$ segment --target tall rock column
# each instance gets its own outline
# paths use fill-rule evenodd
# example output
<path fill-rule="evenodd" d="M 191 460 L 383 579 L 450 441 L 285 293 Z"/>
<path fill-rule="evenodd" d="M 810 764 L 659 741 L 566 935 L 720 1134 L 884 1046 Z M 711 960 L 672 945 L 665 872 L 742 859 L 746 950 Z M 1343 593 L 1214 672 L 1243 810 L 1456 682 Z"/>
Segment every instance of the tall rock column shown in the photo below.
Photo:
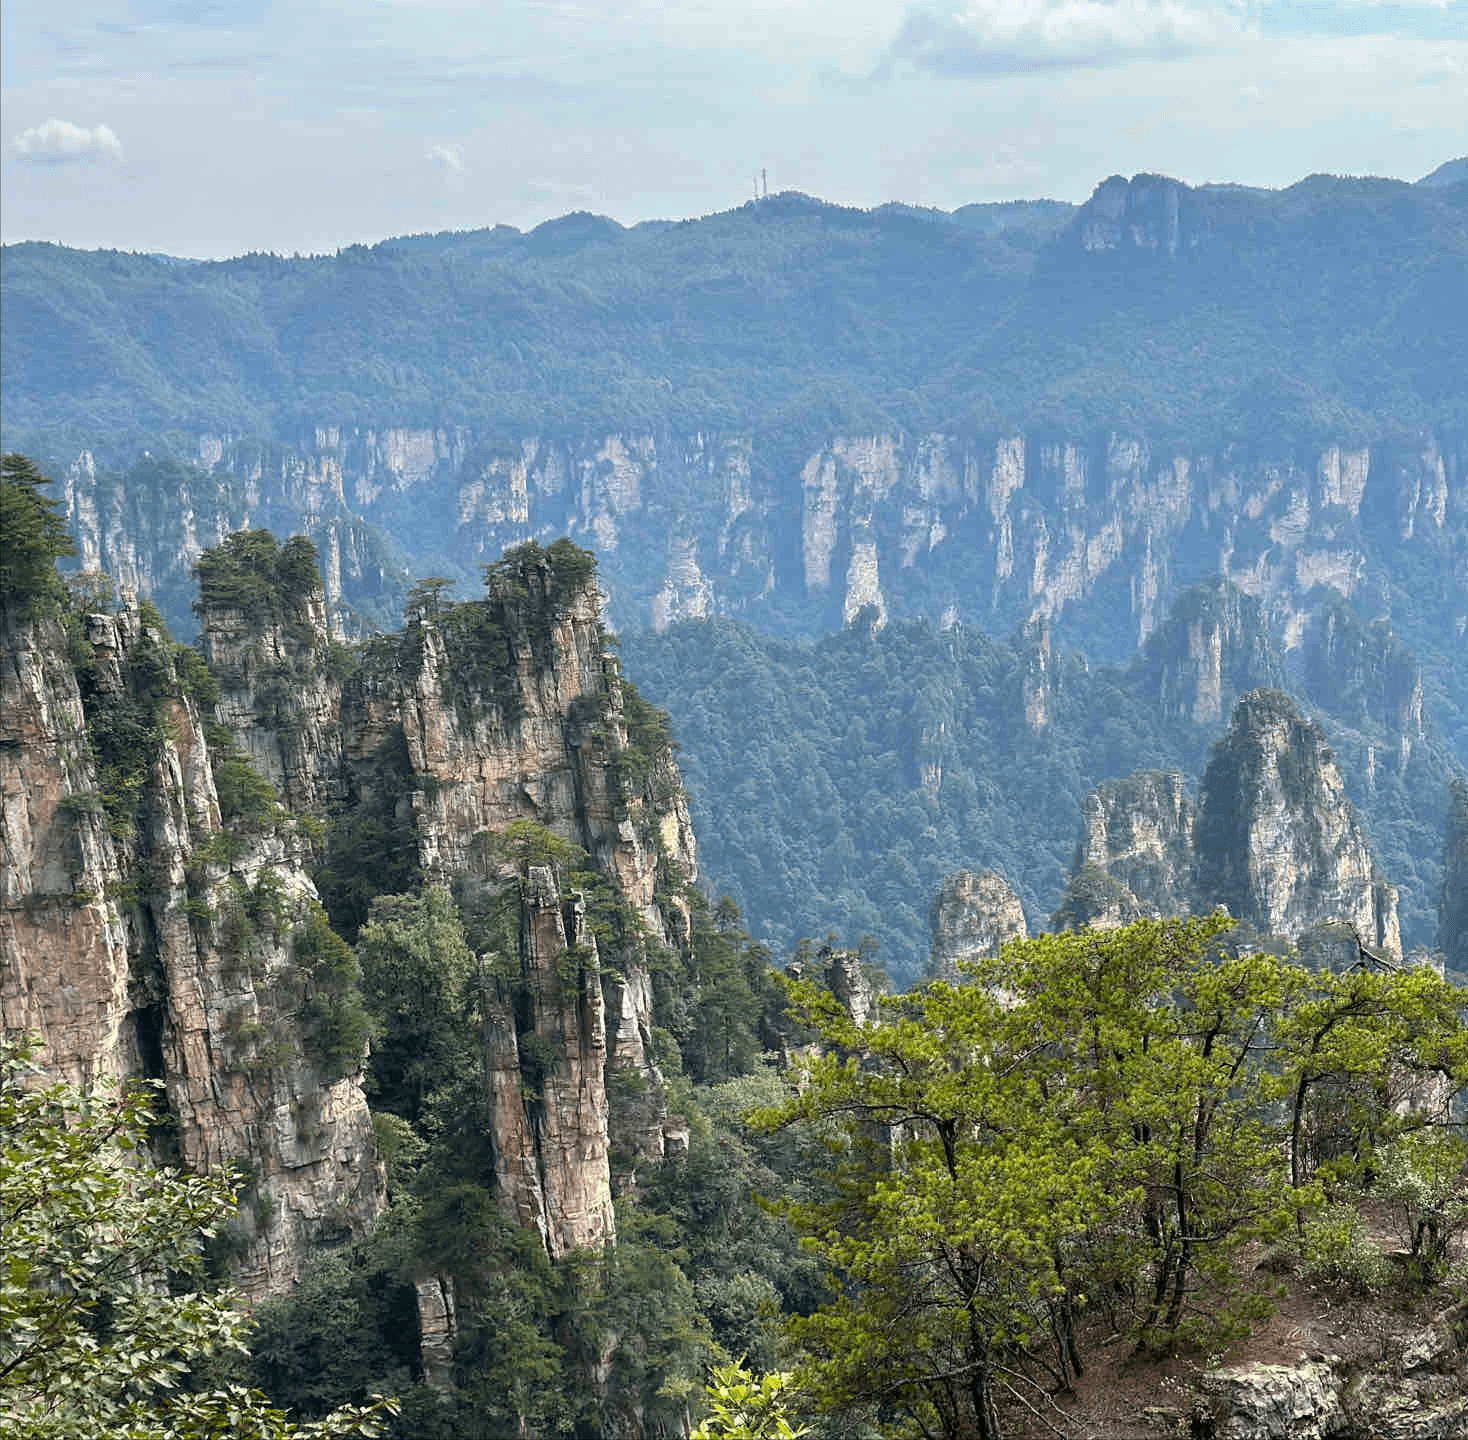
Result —
<path fill-rule="evenodd" d="M 996 956 L 1003 945 L 1011 940 L 1028 938 L 1026 923 L 1019 897 L 1002 877 L 992 872 L 976 873 L 964 870 L 945 876 L 932 900 L 929 911 L 930 951 L 928 977 L 953 982 L 959 980 L 958 962 Z"/>
<path fill-rule="evenodd" d="M 1349 923 L 1367 944 L 1400 953 L 1394 889 L 1379 882 L 1359 819 L 1347 796 L 1334 757 L 1319 727 L 1302 717 L 1285 694 L 1257 689 L 1238 701 L 1227 735 L 1215 746 L 1203 780 L 1194 835 L 1194 893 L 1200 909 L 1222 902 L 1232 914 L 1266 933 L 1294 940 L 1309 928 L 1331 922 Z"/>
<path fill-rule="evenodd" d="M 1449 815 L 1445 829 L 1443 860 L 1444 875 L 1439 910 L 1439 946 L 1444 953 L 1446 965 L 1462 973 L 1468 970 L 1468 784 L 1460 780 L 1454 783 L 1450 797 Z"/>

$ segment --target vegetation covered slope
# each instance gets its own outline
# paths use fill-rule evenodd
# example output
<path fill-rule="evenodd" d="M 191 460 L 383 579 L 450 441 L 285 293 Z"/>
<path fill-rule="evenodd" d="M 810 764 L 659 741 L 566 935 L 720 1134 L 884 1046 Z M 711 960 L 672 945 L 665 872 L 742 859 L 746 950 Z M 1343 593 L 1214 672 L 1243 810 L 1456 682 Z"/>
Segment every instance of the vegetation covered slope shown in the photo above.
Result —
<path fill-rule="evenodd" d="M 626 230 L 596 217 L 572 214 L 525 235 L 499 229 L 291 260 L 265 254 L 187 266 L 146 256 L 25 244 L 4 251 L 3 359 L 6 426 L 17 435 L 128 436 L 207 430 L 287 439 L 309 425 L 472 425 L 484 438 L 648 427 L 785 431 L 1054 423 L 1073 431 L 1117 425 L 1171 440 L 1360 433 L 1462 422 L 1465 391 L 1459 357 L 1468 347 L 1468 191 L 1316 176 L 1284 191 L 1200 190 L 1141 176 L 1138 204 L 1107 249 L 1115 179 L 1053 235 L 1026 214 L 997 229 L 891 208 L 855 212 L 790 193 L 703 220 Z"/>
<path fill-rule="evenodd" d="M 1099 783 L 1142 769 L 1177 769 L 1198 784 L 1209 744 L 1221 734 L 1234 698 L 1256 685 L 1297 685 L 1303 702 L 1324 720 L 1383 873 L 1400 887 L 1404 943 L 1434 945 L 1448 785 L 1461 769 L 1431 731 L 1398 767 L 1399 743 L 1340 663 L 1334 689 L 1311 678 L 1293 683 L 1266 631 L 1233 659 L 1217 717 L 1201 724 L 1171 706 L 1164 676 L 1187 662 L 1187 627 L 1163 628 L 1130 666 L 1090 668 L 1080 655 L 1043 654 L 1036 636 L 995 640 L 974 629 L 910 620 L 875 630 L 861 623 L 810 644 L 772 639 L 736 621 L 722 619 L 621 637 L 628 674 L 672 716 L 708 875 L 736 899 L 759 933 L 779 950 L 805 937 L 870 935 L 895 982 L 908 985 L 922 973 L 926 958 L 925 905 L 944 873 L 961 868 L 997 870 L 1020 894 L 1032 927 L 1043 927 L 1059 903 L 1072 860 L 1084 796 Z M 1185 594 L 1178 613 L 1195 618 L 1212 592 Z M 1045 725 L 1033 725 L 1026 709 L 1044 696 Z"/>

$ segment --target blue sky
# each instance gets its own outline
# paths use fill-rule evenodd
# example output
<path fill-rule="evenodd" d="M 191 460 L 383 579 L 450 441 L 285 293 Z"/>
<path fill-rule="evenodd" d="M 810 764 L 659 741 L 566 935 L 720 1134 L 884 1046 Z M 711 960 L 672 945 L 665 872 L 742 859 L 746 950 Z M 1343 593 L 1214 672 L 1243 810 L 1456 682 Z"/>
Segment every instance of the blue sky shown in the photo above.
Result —
<path fill-rule="evenodd" d="M 727 0 L 463 3 L 459 0 L 237 0 L 5 0 L 0 14 L 0 230 L 4 237 L 217 257 L 253 249 L 308 253 L 407 232 L 507 223 L 524 227 L 577 208 L 623 220 L 699 215 L 742 203 L 762 166 L 770 184 L 862 206 L 894 200 L 940 207 L 1038 195 L 1081 201 L 1104 175 L 1151 169 L 1183 178 L 1281 186 L 1316 171 L 1416 177 L 1468 149 L 1468 0 L 1254 3 L 1250 0 Z"/>

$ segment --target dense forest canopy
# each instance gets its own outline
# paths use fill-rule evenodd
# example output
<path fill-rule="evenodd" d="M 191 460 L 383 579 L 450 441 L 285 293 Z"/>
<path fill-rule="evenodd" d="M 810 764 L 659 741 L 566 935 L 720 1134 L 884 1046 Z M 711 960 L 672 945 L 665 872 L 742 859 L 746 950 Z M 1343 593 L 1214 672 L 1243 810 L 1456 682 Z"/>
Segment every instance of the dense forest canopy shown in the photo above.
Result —
<path fill-rule="evenodd" d="M 1339 439 L 1464 423 L 1462 356 L 1468 347 L 1468 189 L 1315 176 L 1281 192 L 1187 186 L 1139 176 L 1124 224 L 1114 223 L 1115 178 L 1071 216 L 1017 207 L 1012 215 L 841 209 L 791 192 L 701 220 L 626 229 L 592 216 L 566 216 L 525 235 L 501 229 L 392 241 L 302 260 L 263 255 L 200 264 L 28 243 L 4 250 L 3 399 L 10 442 L 56 434 L 104 448 L 124 438 L 206 431 L 288 439 L 319 425 L 471 425 L 483 439 L 650 428 L 754 431 L 790 441 L 845 430 L 1050 426 L 1073 433 L 1118 426 L 1174 443 L 1211 443 L 1242 436 Z M 1116 229 L 1114 248 L 1098 248 L 1097 225 Z"/>

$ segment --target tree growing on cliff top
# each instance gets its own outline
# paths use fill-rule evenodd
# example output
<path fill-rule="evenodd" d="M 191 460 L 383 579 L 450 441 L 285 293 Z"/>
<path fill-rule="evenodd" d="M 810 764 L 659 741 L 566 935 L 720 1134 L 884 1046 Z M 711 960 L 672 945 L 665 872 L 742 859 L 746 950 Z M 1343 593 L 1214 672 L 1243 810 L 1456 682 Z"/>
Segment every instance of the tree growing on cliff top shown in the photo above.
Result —
<path fill-rule="evenodd" d="M 66 591 L 55 571 L 55 560 L 77 553 L 62 518 L 65 507 L 58 501 L 41 493 L 41 487 L 51 483 L 29 460 L 19 454 L 7 453 L 0 460 L 0 603 L 18 605 L 28 609 L 63 599 Z"/>
<path fill-rule="evenodd" d="M 997 1440 L 1013 1421 L 1036 1425 L 1083 1371 L 1086 1317 L 1097 1314 L 1150 1351 L 1238 1337 L 1269 1302 L 1235 1260 L 1247 1241 L 1290 1241 L 1302 1217 L 1358 1179 L 1325 1162 L 1367 1156 L 1403 1131 L 1447 1123 L 1452 1095 L 1468 1084 L 1464 996 L 1426 969 L 1365 977 L 1322 973 L 1270 954 L 1230 954 L 1223 944 L 1226 916 L 1038 937 L 970 967 L 976 984 L 932 986 L 885 1002 L 876 1022 L 858 1025 L 827 991 L 790 981 L 793 1012 L 822 1042 L 800 1065 L 789 1100 L 752 1118 L 765 1129 L 803 1120 L 825 1135 L 832 1156 L 829 1199 L 781 1206 L 828 1268 L 838 1299 L 792 1326 L 806 1353 L 797 1380 L 829 1410 L 878 1413 L 891 1436 Z M 1327 1092 L 1352 1104 L 1317 1104 Z"/>
<path fill-rule="evenodd" d="M 202 1237 L 211 1235 L 235 1205 L 228 1181 L 153 1168 L 146 1160 L 146 1135 L 151 1116 L 147 1091 L 79 1090 L 65 1084 L 37 1085 L 29 1045 L 0 1043 L 0 1410 L 12 1440 L 331 1440 L 379 1435 L 395 1401 L 343 1408 L 323 1421 L 298 1426 L 258 1394 L 233 1383 L 205 1391 L 189 1387 L 190 1370 L 213 1355 L 244 1351 L 248 1318 L 231 1291 L 202 1291 Z"/>

